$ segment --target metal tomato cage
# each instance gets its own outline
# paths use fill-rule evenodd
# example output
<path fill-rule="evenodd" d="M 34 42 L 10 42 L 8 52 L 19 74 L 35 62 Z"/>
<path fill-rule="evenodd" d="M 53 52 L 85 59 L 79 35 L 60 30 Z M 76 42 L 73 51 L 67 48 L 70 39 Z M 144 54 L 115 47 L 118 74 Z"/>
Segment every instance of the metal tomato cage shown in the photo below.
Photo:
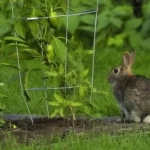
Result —
<path fill-rule="evenodd" d="M 77 16 L 84 15 L 95 14 L 94 24 L 93 39 L 93 47 L 92 62 L 92 66 L 91 81 L 92 89 L 93 87 L 94 74 L 95 56 L 96 42 L 96 38 L 97 20 L 98 13 L 99 7 L 98 9 L 99 0 L 96 0 L 97 6 L 96 4 L 95 9 L 90 10 L 86 10 L 74 13 L 70 13 L 69 8 L 70 10 L 70 0 L 67 0 L 67 10 L 66 14 L 61 14 L 57 16 L 53 16 L 56 17 L 66 17 L 66 29 L 65 36 L 66 40 L 65 42 L 67 46 L 68 42 L 68 34 L 69 18 L 72 16 Z M 34 120 L 33 119 L 37 117 L 35 116 L 33 116 L 30 111 L 30 109 L 26 100 L 24 93 L 22 79 L 22 75 L 20 69 L 21 68 L 19 56 L 19 49 L 17 45 L 17 40 L 16 42 L 16 46 L 17 62 L 17 66 L 19 69 L 18 73 L 19 75 L 20 88 L 21 90 L 22 98 L 27 110 L 28 116 L 25 115 L 25 117 L 27 117 L 31 120 L 32 124 L 34 124 Z M 29 89 L 25 89 L 28 91 L 44 91 L 45 97 L 47 97 L 47 90 L 52 90 L 50 89 L 56 90 L 61 89 L 72 88 L 76 88 L 74 87 L 68 87 L 64 86 L 66 87 L 34 87 Z M 33 20 L 39 20 L 52 18 L 50 16 L 40 17 L 31 17 L 27 18 L 23 17 L 21 18 L 15 17 L 13 2 L 11 0 L 12 18 L 14 19 L 30 21 Z M 48 102 L 46 99 L 45 106 L 46 104 L 47 117 L 49 117 L 49 113 Z M 66 77 L 67 62 L 65 62 L 65 75 Z M 5 115 L 6 119 L 10 119 L 11 117 L 11 115 Z M 92 99 L 92 93 L 89 100 L 91 101 Z M 46 86 L 45 81 L 42 82 L 44 82 L 43 85 Z M 14 36 L 16 37 L 17 35 L 15 32 Z M 66 58 L 67 56 L 67 48 L 66 50 Z M 20 115 L 19 118 L 21 117 Z"/>

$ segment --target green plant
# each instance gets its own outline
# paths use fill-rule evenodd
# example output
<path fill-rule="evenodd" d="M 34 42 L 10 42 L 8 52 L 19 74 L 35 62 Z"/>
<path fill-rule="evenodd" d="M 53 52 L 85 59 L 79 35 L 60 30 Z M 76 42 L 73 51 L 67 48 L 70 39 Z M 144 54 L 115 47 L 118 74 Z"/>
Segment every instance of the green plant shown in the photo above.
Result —
<path fill-rule="evenodd" d="M 79 101 L 84 105 L 74 108 L 76 114 L 86 114 L 96 116 L 101 114 L 108 115 L 114 115 L 118 114 L 117 108 L 113 101 L 111 103 L 112 94 L 108 92 L 109 90 L 106 79 L 108 72 L 113 65 L 118 62 L 122 51 L 134 49 L 142 55 L 141 59 L 144 58 L 144 51 L 148 52 L 149 48 L 149 17 L 150 13 L 149 11 L 150 1 L 144 2 L 143 8 L 143 16 L 140 18 L 136 18 L 133 13 L 133 9 L 130 2 L 123 1 L 117 2 L 110 0 L 105 1 L 101 0 L 99 2 L 98 23 L 97 22 L 96 42 L 95 69 L 94 86 L 100 90 L 98 97 L 94 92 L 94 100 L 89 103 L 89 95 L 95 90 L 91 88 L 90 82 L 91 64 L 91 58 L 88 56 L 92 55 L 93 51 L 91 51 L 93 44 L 93 35 L 95 14 L 76 16 L 69 17 L 68 36 L 68 40 L 66 40 L 64 36 L 66 25 L 66 17 L 57 17 L 60 14 L 66 13 L 67 6 L 65 2 L 52 0 L 28 1 L 21 0 L 15 1 L 4 0 L 0 6 L 1 16 L 1 25 L 6 27 L 5 30 L 1 31 L 0 52 L 1 57 L 0 62 L 7 62 L 7 66 L 16 66 L 16 61 L 12 61 L 17 58 L 16 49 L 16 44 L 18 46 L 21 69 L 20 71 L 25 74 L 22 78 L 25 94 L 28 101 L 31 96 L 30 92 L 25 91 L 30 85 L 30 79 L 33 72 L 45 80 L 47 86 L 57 87 L 58 90 L 47 91 L 48 94 L 47 99 L 50 101 L 56 101 L 54 95 L 57 94 L 67 101 Z M 96 8 L 96 0 L 91 3 L 85 0 L 70 1 L 70 13 L 75 12 L 73 13 Z M 12 19 L 12 9 L 11 5 L 13 2 L 14 14 L 17 19 Z M 49 113 L 53 113 L 57 107 L 52 107 Z M 107 91 L 108 97 L 104 96 L 101 91 Z M 69 116 L 67 105 L 64 109 L 67 113 L 64 115 Z M 58 18 L 52 18 L 42 19 L 39 17 L 56 17 Z M 81 78 L 82 71 L 88 74 Z M 18 33 L 15 38 L 14 32 Z M 67 68 L 67 72 L 65 72 L 65 67 Z M 135 71 L 140 72 L 137 68 Z M 41 19 L 33 19 L 38 17 Z M 65 54 L 67 51 L 67 59 Z M 76 86 L 76 88 L 68 88 Z M 27 20 L 24 18 L 30 18 Z M 44 70 L 44 74 L 42 77 L 43 72 Z"/>
<path fill-rule="evenodd" d="M 20 19 L 14 19 L 13 25 L 14 34 L 13 32 L 7 36 L 4 37 L 3 41 L 4 45 L 2 47 L 2 55 L 6 55 L 6 58 L 12 63 L 2 63 L 2 65 L 8 66 L 16 69 L 23 73 L 22 79 L 24 94 L 26 100 L 30 100 L 30 95 L 27 90 L 28 86 L 28 78 L 30 77 L 30 73 L 39 71 L 43 72 L 43 80 L 45 80 L 46 86 L 51 87 L 51 88 L 55 87 L 56 91 L 52 90 L 44 100 L 48 100 L 51 107 L 51 117 L 56 117 L 54 116 L 59 115 L 62 117 L 71 116 L 73 121 L 75 120 L 75 115 L 78 114 L 79 109 L 81 114 L 86 114 L 91 115 L 87 108 L 89 104 L 89 97 L 95 90 L 91 85 L 89 73 L 89 69 L 85 68 L 86 59 L 88 56 L 93 54 L 93 50 L 89 50 L 84 49 L 81 43 L 75 40 L 74 36 L 71 36 L 67 39 L 61 36 L 58 36 L 57 33 L 61 27 L 61 19 L 57 18 L 57 13 L 66 11 L 65 4 L 60 1 L 52 2 L 40 0 L 42 1 L 12 1 L 12 5 L 13 9 L 12 16 Z M 43 19 L 45 18 L 35 20 L 32 18 L 40 17 L 44 17 L 48 15 L 50 18 Z M 15 67 L 15 61 L 11 61 L 17 59 L 20 66 Z M 29 17 L 32 19 L 26 20 L 21 17 Z"/>

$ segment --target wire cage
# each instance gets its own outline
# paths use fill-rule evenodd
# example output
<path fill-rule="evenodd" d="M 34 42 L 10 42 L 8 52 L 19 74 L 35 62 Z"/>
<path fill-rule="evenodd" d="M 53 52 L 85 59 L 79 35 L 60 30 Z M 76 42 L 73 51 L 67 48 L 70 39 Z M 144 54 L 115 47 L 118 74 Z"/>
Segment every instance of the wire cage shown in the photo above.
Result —
<path fill-rule="evenodd" d="M 95 14 L 94 24 L 93 39 L 93 50 L 92 59 L 91 66 L 92 64 L 91 81 L 91 86 L 94 87 L 94 71 L 95 59 L 96 41 L 97 20 L 99 1 L 99 0 L 96 1 L 96 5 L 94 9 L 93 8 L 89 10 L 81 10 L 77 12 L 74 12 L 70 11 L 70 0 L 67 0 L 66 3 L 66 14 L 58 14 L 57 16 L 53 16 L 37 17 L 36 16 L 32 17 L 16 17 L 16 15 L 14 9 L 15 9 L 14 6 L 13 2 L 11 2 L 12 15 L 12 19 L 15 20 L 36 21 L 43 20 L 52 18 L 56 18 L 65 17 L 66 19 L 65 37 L 65 42 L 67 46 L 68 42 L 68 33 L 69 21 L 70 17 L 77 16 Z M 64 86 L 60 87 L 52 87 L 47 86 L 45 79 L 43 82 L 43 86 L 41 87 L 37 87 L 27 88 L 26 90 L 27 92 L 32 91 L 42 91 L 44 92 L 46 111 L 47 117 L 49 117 L 49 108 L 47 98 L 47 90 L 65 90 L 69 88 L 78 88 L 80 85 L 75 86 L 71 87 L 73 86 L 70 87 L 65 84 Z M 22 66 L 21 67 L 20 58 L 18 44 L 17 40 L 16 42 L 16 47 L 17 63 L 17 67 L 19 68 L 18 72 L 19 76 L 19 81 L 22 97 L 22 98 L 27 110 L 28 115 L 29 114 L 31 122 L 34 123 L 30 109 L 30 108 L 26 99 L 23 87 L 22 74 L 20 70 Z M 65 67 L 64 65 L 65 71 L 65 76 L 66 78 L 67 68 L 67 64 L 68 66 L 66 59 L 67 61 L 67 49 L 66 47 L 65 60 Z M 89 101 L 92 101 L 92 91 L 90 95 Z M 14 36 L 17 37 L 17 33 L 14 33 Z M 41 54 L 43 58 L 43 51 Z M 41 61 L 43 61 L 42 59 Z"/>

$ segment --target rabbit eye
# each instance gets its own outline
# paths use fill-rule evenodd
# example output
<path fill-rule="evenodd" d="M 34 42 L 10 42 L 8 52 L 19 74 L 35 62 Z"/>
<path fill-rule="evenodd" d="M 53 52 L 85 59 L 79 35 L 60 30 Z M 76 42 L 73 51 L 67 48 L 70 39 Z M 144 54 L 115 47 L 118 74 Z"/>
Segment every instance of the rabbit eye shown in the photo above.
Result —
<path fill-rule="evenodd" d="M 114 68 L 114 73 L 118 73 L 119 70 L 116 68 L 115 70 Z"/>

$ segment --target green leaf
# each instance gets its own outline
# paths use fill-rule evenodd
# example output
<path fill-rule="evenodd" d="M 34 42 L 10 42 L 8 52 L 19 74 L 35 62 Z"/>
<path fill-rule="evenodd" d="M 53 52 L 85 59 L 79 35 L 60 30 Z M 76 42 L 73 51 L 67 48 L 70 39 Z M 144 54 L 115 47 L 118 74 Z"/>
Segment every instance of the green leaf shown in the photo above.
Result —
<path fill-rule="evenodd" d="M 59 74 L 62 75 L 64 74 L 64 68 L 63 64 L 60 64 L 59 69 Z"/>
<path fill-rule="evenodd" d="M 59 109 L 55 109 L 54 112 L 53 111 L 50 115 L 51 118 L 56 117 L 59 112 Z"/>
<path fill-rule="evenodd" d="M 123 22 L 121 21 L 123 20 L 116 18 L 112 17 L 111 16 L 110 21 L 115 27 L 120 28 L 121 28 Z"/>
<path fill-rule="evenodd" d="M 108 26 L 110 22 L 109 20 L 110 18 L 110 14 L 111 14 L 110 10 L 107 9 L 101 13 L 98 17 L 98 24 L 97 29 L 98 31 L 102 30 Z"/>
<path fill-rule="evenodd" d="M 0 66 L 4 66 L 8 67 L 19 70 L 19 68 L 17 66 L 6 63 L 0 63 Z"/>
<path fill-rule="evenodd" d="M 128 6 L 118 6 L 114 8 L 113 11 L 114 14 L 120 16 L 124 16 L 122 17 L 127 16 L 131 16 L 132 14 L 132 7 Z"/>
<path fill-rule="evenodd" d="M 73 34 L 74 34 L 79 25 L 80 21 L 80 17 L 76 16 L 72 17 L 69 18 L 69 24 L 68 29 L 72 35 Z"/>
<path fill-rule="evenodd" d="M 95 103 L 91 101 L 92 102 L 89 102 L 90 107 L 93 108 L 95 109 L 93 110 L 99 110 L 99 106 Z"/>
<path fill-rule="evenodd" d="M 108 41 L 107 45 L 108 43 L 108 46 L 110 46 L 114 45 L 118 47 L 121 47 L 124 43 L 124 38 L 126 38 L 128 34 L 124 33 L 120 34 L 119 34 L 114 37 L 109 37 Z"/>
<path fill-rule="evenodd" d="M 87 91 L 87 86 L 82 86 L 82 84 L 79 88 L 79 95 L 82 96 L 80 97 L 85 96 L 85 92 Z"/>
<path fill-rule="evenodd" d="M 27 63 L 21 67 L 26 70 L 30 70 L 30 69 L 35 71 L 39 71 L 40 70 L 41 71 L 43 69 L 47 69 L 47 66 L 41 62 L 41 58 L 34 58 L 36 59 L 32 59 L 25 62 Z"/>
<path fill-rule="evenodd" d="M 26 30 L 25 23 L 24 22 L 20 20 L 16 20 L 14 24 L 14 26 L 16 33 L 24 39 L 25 39 L 26 35 Z"/>
<path fill-rule="evenodd" d="M 81 17 L 81 21 L 86 24 L 91 25 L 93 26 L 95 21 L 95 17 L 92 15 L 84 15 L 82 16 Z M 79 17 L 78 16 L 78 18 L 79 18 Z"/>
<path fill-rule="evenodd" d="M 94 53 L 94 50 L 85 50 L 83 51 L 84 55 L 90 55 Z"/>
<path fill-rule="evenodd" d="M 39 29 L 39 25 L 38 21 L 34 20 L 30 20 L 32 21 L 28 21 L 28 25 L 33 34 L 33 36 L 34 36 L 38 37 Z"/>
<path fill-rule="evenodd" d="M 24 43 L 27 42 L 22 39 L 18 37 L 13 36 L 15 37 L 9 36 L 7 37 L 5 37 L 4 40 L 11 41 L 22 42 Z"/>
<path fill-rule="evenodd" d="M 30 98 L 27 91 L 26 92 L 28 80 L 28 75 L 29 75 L 31 71 L 32 71 L 34 70 L 29 70 L 25 72 L 25 75 L 22 79 L 24 92 L 24 95 L 27 101 L 31 100 L 30 99 Z"/>
<path fill-rule="evenodd" d="M 108 46 L 114 45 L 118 47 L 122 46 L 123 44 L 123 39 L 118 38 L 114 38 L 110 37 L 108 41 Z"/>
<path fill-rule="evenodd" d="M 23 43 L 12 43 L 5 45 L 8 46 L 15 46 L 28 48 L 28 45 L 27 45 Z"/>
<path fill-rule="evenodd" d="M 143 38 L 148 38 L 149 37 L 150 29 L 150 20 L 147 20 L 143 22 L 143 24 L 141 32 Z"/>
<path fill-rule="evenodd" d="M 62 103 L 64 103 L 64 99 L 59 95 L 55 93 L 54 92 L 54 96 L 57 102 Z"/>
<path fill-rule="evenodd" d="M 23 53 L 24 52 L 34 57 L 40 56 L 40 54 L 34 49 L 23 49 Z"/>
<path fill-rule="evenodd" d="M 2 0 L 0 3 L 1 8 L 0 19 L 1 19 L 0 22 L 0 36 L 1 38 L 5 36 L 13 30 L 11 28 L 13 19 L 10 18 L 12 17 L 6 17 L 7 15 L 6 14 L 8 13 L 8 9 L 7 12 L 4 12 L 2 9 L 2 7 L 4 7 L 3 3 L 2 5 Z M 9 2 L 8 3 L 9 5 Z"/>
<path fill-rule="evenodd" d="M 70 106 L 75 107 L 83 106 L 83 103 L 77 102 L 70 102 Z"/>
<path fill-rule="evenodd" d="M 51 102 L 47 102 L 52 106 L 61 106 L 59 105 L 61 104 L 56 101 L 49 101 Z"/>
<path fill-rule="evenodd" d="M 30 17 L 44 16 L 45 15 L 43 11 L 42 10 L 42 9 L 35 7 L 37 6 L 32 6 L 32 9 Z M 42 4 L 42 3 L 41 2 L 41 4 Z M 44 4 L 43 5 L 44 7 Z"/>
<path fill-rule="evenodd" d="M 82 71 L 80 75 L 80 77 L 86 77 L 88 75 L 89 71 L 89 69 L 85 69 L 87 70 Z"/>
<path fill-rule="evenodd" d="M 88 26 L 82 25 L 78 27 L 78 29 L 90 32 L 92 32 L 93 34 L 94 28 L 93 26 Z"/>
<path fill-rule="evenodd" d="M 67 48 L 65 44 L 60 40 L 57 38 L 53 37 L 53 40 L 51 41 L 52 47 L 53 45 L 54 51 L 55 53 L 58 58 L 59 59 L 63 62 L 64 62 L 67 54 L 66 53 Z"/>
<path fill-rule="evenodd" d="M 44 72 L 46 77 L 57 77 L 58 75 L 59 74 L 55 71 L 46 71 Z"/>
<path fill-rule="evenodd" d="M 90 107 L 86 106 L 83 106 L 83 109 L 85 113 L 91 116 L 92 113 Z"/>
<path fill-rule="evenodd" d="M 62 117 L 66 116 L 64 114 L 64 109 L 62 107 L 59 111 L 60 116 Z"/>
<path fill-rule="evenodd" d="M 140 18 L 133 18 L 135 19 L 130 19 L 126 22 L 125 29 L 126 30 L 132 30 L 137 28 L 142 25 L 142 19 Z"/>
<path fill-rule="evenodd" d="M 71 34 L 75 34 L 74 33 L 78 27 L 80 22 L 80 17 L 76 16 L 71 17 L 69 19 L 69 23 L 68 21 L 69 24 L 68 29 Z M 66 18 L 64 17 L 62 18 L 61 18 L 64 26 L 66 27 Z"/>
<path fill-rule="evenodd" d="M 19 52 L 19 59 L 22 60 L 30 60 L 35 58 L 37 57 L 32 56 L 27 53 L 25 53 L 21 52 L 20 54 Z M 10 57 L 8 58 L 13 59 L 17 59 L 17 53 L 14 53 L 8 56 Z"/>
<path fill-rule="evenodd" d="M 68 86 L 71 86 L 76 84 L 77 82 L 77 74 L 75 70 L 72 70 L 68 72 L 66 78 L 66 82 Z"/>

